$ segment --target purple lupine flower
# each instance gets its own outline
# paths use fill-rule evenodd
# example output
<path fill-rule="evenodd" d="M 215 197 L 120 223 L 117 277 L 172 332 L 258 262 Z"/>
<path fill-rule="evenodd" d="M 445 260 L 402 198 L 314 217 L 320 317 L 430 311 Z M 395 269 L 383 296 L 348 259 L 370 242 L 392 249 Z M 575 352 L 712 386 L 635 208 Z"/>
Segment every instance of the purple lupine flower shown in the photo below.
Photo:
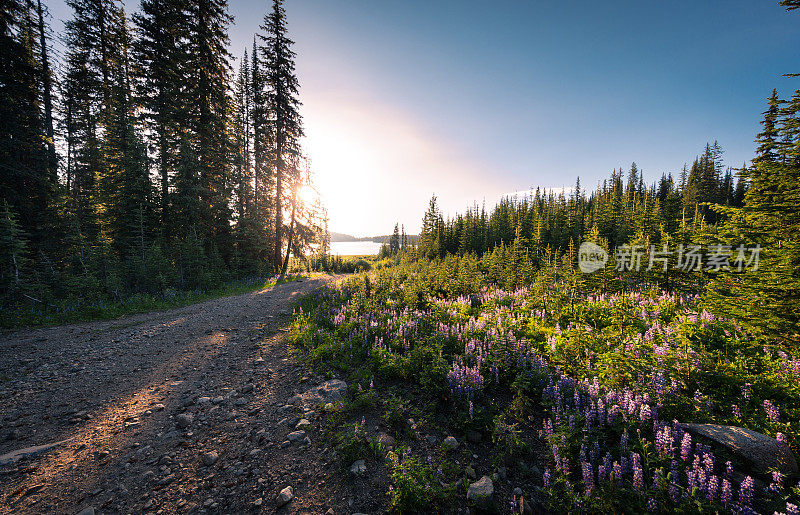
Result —
<path fill-rule="evenodd" d="M 751 383 L 746 383 L 742 386 L 741 391 L 741 393 L 743 398 L 748 401 L 751 399 L 751 387 L 752 387 Z"/>
<path fill-rule="evenodd" d="M 712 475 L 707 479 L 706 498 L 710 501 L 714 501 L 716 497 L 719 484 L 719 479 L 716 475 Z"/>
<path fill-rule="evenodd" d="M 786 509 L 786 514 L 789 515 L 800 515 L 800 509 L 797 505 L 790 503 L 787 502 Z"/>
<path fill-rule="evenodd" d="M 643 492 L 643 472 L 641 464 L 641 459 L 639 453 L 632 453 L 633 463 L 634 488 L 639 492 Z"/>
<path fill-rule="evenodd" d="M 732 490 L 730 481 L 727 479 L 722 479 L 722 485 L 720 497 L 720 501 L 725 505 L 731 504 L 732 496 Z"/>
<path fill-rule="evenodd" d="M 708 474 L 712 474 L 714 470 L 715 462 L 714 456 L 712 452 L 709 451 L 704 453 L 703 460 L 703 465 L 707 473 Z"/>
<path fill-rule="evenodd" d="M 751 506 L 753 498 L 754 481 L 751 476 L 746 476 L 740 485 L 739 496 L 739 503 L 743 506 Z"/>
<path fill-rule="evenodd" d="M 652 415 L 651 410 L 649 405 L 645 404 L 643 404 L 640 409 L 640 418 L 642 422 L 644 422 L 650 419 Z"/>
<path fill-rule="evenodd" d="M 594 485 L 594 477 L 591 463 L 586 462 L 582 462 L 582 472 L 584 484 L 586 485 L 586 491 L 589 492 L 593 489 Z"/>
<path fill-rule="evenodd" d="M 701 492 L 705 492 L 707 487 L 706 478 L 706 474 L 703 469 L 695 468 L 695 485 L 699 488 Z"/>
<path fill-rule="evenodd" d="M 777 492 L 783 489 L 783 483 L 782 485 L 783 478 L 782 474 L 777 471 L 772 471 L 772 481 L 768 489 L 773 492 Z"/>
<path fill-rule="evenodd" d="M 649 498 L 647 504 L 647 510 L 651 512 L 658 512 L 658 505 L 657 501 L 653 498 Z"/>
<path fill-rule="evenodd" d="M 699 389 L 697 390 L 696 390 L 694 394 L 693 399 L 695 403 L 695 408 L 699 410 L 703 400 L 703 394 Z"/>
<path fill-rule="evenodd" d="M 691 453 L 692 445 L 692 439 L 690 433 L 684 433 L 681 444 L 681 458 L 687 461 Z"/>
<path fill-rule="evenodd" d="M 669 495 L 671 499 L 674 503 L 678 503 L 680 499 L 680 491 L 677 484 L 673 481 L 670 485 L 669 490 Z"/>
<path fill-rule="evenodd" d="M 549 468 L 546 468 L 543 475 L 543 487 L 549 490 L 550 486 L 550 482 L 551 476 Z"/>
<path fill-rule="evenodd" d="M 620 442 L 620 446 L 623 452 L 628 450 L 629 436 L 627 432 L 628 431 L 624 431 L 621 436 Z"/>
<path fill-rule="evenodd" d="M 730 461 L 726 461 L 726 473 L 725 471 L 726 477 L 730 478 L 731 477 L 733 473 L 733 469 L 732 462 Z"/>
<path fill-rule="evenodd" d="M 622 467 L 618 461 L 613 461 L 612 471 L 613 477 L 618 486 L 621 486 L 622 482 Z"/>
<path fill-rule="evenodd" d="M 774 422 L 780 422 L 780 412 L 779 408 L 775 406 L 772 402 L 768 400 L 763 400 L 763 407 L 769 419 Z"/>
<path fill-rule="evenodd" d="M 742 419 L 742 414 L 740 409 L 738 405 L 734 403 L 731 407 L 731 411 L 734 417 L 738 419 Z"/>
<path fill-rule="evenodd" d="M 780 443 L 787 445 L 788 445 L 788 441 L 785 435 L 781 432 L 777 432 L 776 435 L 776 440 Z"/>

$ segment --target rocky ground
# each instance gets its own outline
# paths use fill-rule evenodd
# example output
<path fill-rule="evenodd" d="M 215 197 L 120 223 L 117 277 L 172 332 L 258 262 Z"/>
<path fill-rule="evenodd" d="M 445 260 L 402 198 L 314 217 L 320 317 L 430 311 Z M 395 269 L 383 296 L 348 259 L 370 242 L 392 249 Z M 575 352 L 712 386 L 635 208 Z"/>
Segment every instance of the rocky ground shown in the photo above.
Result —
<path fill-rule="evenodd" d="M 363 481 L 353 480 L 320 436 L 321 418 L 312 410 L 320 401 L 335 400 L 345 386 L 338 381 L 314 376 L 290 357 L 285 332 L 295 301 L 333 278 L 317 277 L 253 293 L 214 300 L 164 312 L 144 314 L 118 320 L 15 332 L 0 337 L 0 513 L 233 513 L 349 513 L 374 510 L 380 502 L 366 493 Z"/>

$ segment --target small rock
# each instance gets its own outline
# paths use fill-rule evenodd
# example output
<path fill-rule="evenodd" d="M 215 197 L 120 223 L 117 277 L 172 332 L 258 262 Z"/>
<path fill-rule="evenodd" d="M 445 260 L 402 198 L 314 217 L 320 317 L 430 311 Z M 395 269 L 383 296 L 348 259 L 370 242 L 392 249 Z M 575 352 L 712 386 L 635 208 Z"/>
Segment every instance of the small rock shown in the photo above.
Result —
<path fill-rule="evenodd" d="M 306 419 L 300 419 L 295 426 L 296 429 L 300 429 L 304 427 L 309 426 L 311 425 L 310 421 Z"/>
<path fill-rule="evenodd" d="M 303 399 L 301 395 L 297 394 L 288 399 L 287 404 L 292 405 L 297 405 L 301 404 Z"/>
<path fill-rule="evenodd" d="M 189 413 L 183 413 L 176 416 L 175 420 L 176 426 L 182 429 L 188 428 L 194 421 L 194 416 Z"/>
<path fill-rule="evenodd" d="M 263 498 L 259 498 L 254 501 L 253 502 L 252 504 L 257 507 L 261 506 L 263 503 Z"/>
<path fill-rule="evenodd" d="M 154 404 L 153 409 L 156 411 L 162 411 L 165 409 L 165 405 L 160 403 L 155 405 Z"/>
<path fill-rule="evenodd" d="M 435 435 L 427 435 L 425 438 L 430 445 L 435 445 L 437 441 L 437 439 Z"/>
<path fill-rule="evenodd" d="M 306 434 L 305 431 L 300 430 L 302 431 L 296 431 L 292 432 L 287 435 L 288 440 L 294 443 L 297 442 L 301 441 L 305 438 Z"/>
<path fill-rule="evenodd" d="M 469 485 L 467 493 L 467 499 L 472 501 L 482 508 L 486 508 L 491 505 L 493 501 L 494 487 L 491 479 L 484 475 L 481 479 Z"/>
<path fill-rule="evenodd" d="M 293 498 L 293 490 L 291 486 L 287 486 L 287 487 L 280 491 L 276 499 L 276 504 L 278 508 L 279 508 L 289 503 Z"/>
<path fill-rule="evenodd" d="M 447 437 L 446 437 L 442 445 L 444 449 L 448 449 L 451 450 L 456 449 L 459 445 L 459 443 L 454 436 L 449 436 Z"/>
<path fill-rule="evenodd" d="M 350 473 L 355 476 L 359 476 L 363 475 L 366 471 L 366 465 L 365 460 L 361 459 L 363 460 L 358 460 L 353 463 L 350 468 Z"/>
<path fill-rule="evenodd" d="M 78 513 L 78 515 L 95 515 L 96 511 L 95 511 L 94 507 L 87 507 Z"/>
<path fill-rule="evenodd" d="M 208 466 L 212 466 L 217 462 L 219 458 L 219 454 L 215 451 L 210 451 L 203 454 L 201 459 L 204 465 Z"/>
<path fill-rule="evenodd" d="M 348 387 L 345 382 L 337 379 L 327 381 L 318 387 L 309 390 L 302 395 L 300 402 L 310 405 L 324 404 L 330 402 L 335 402 L 340 401 L 346 392 Z"/>
<path fill-rule="evenodd" d="M 198 398 L 197 403 L 198 405 L 202 405 L 207 404 L 211 402 L 211 398 L 206 396 Z"/>
<path fill-rule="evenodd" d="M 393 449 L 396 444 L 395 438 L 386 433 L 383 432 L 379 434 L 377 439 L 378 443 L 385 447 L 387 449 Z"/>

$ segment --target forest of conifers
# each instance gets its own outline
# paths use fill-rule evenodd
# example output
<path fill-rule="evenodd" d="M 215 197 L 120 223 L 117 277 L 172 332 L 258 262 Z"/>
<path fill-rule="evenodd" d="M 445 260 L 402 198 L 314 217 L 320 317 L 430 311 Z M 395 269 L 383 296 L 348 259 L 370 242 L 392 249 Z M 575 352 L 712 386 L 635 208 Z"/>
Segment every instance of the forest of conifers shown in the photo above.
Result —
<path fill-rule="evenodd" d="M 228 53 L 228 27 L 232 22 L 225 0 L 145 0 L 131 17 L 118 0 L 71 0 L 72 18 L 65 21 L 65 31 L 55 38 L 51 35 L 47 7 L 41 1 L 3 0 L 0 21 L 0 233 L 0 296 L 5 309 L 15 306 L 46 308 L 59 299 L 73 298 L 118 301 L 133 293 L 214 288 L 232 278 L 263 276 L 283 268 L 291 249 L 300 255 L 319 234 L 325 217 L 319 206 L 294 202 L 299 189 L 310 184 L 310 172 L 298 142 L 303 134 L 293 56 L 282 2 L 274 2 L 253 40 L 252 50 L 236 60 Z"/>

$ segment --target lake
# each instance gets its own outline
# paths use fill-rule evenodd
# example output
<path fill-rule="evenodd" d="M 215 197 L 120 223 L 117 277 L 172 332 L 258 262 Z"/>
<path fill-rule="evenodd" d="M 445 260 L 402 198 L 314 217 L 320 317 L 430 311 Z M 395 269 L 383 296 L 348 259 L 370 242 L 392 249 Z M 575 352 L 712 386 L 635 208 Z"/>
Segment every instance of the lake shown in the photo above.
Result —
<path fill-rule="evenodd" d="M 380 251 L 381 243 L 369 241 L 358 241 L 356 242 L 331 242 L 331 255 L 349 256 L 356 255 L 376 255 Z"/>

